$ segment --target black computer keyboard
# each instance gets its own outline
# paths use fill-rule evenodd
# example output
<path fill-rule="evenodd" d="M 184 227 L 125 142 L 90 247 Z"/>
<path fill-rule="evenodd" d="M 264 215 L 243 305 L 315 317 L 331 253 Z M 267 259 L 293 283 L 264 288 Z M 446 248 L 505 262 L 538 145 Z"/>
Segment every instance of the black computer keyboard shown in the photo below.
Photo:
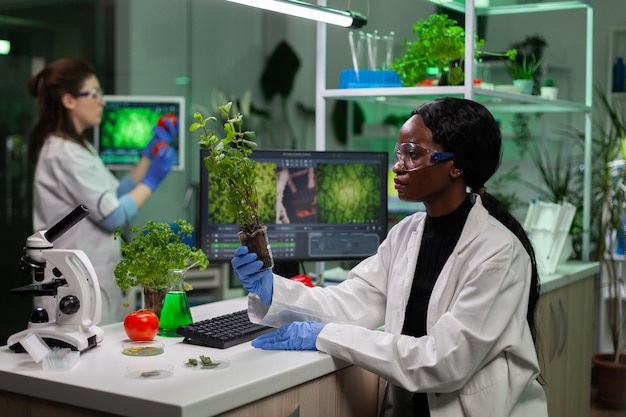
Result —
<path fill-rule="evenodd" d="M 249 319 L 247 310 L 236 311 L 236 312 L 196 322 L 189 325 L 179 327 L 176 332 L 179 335 L 184 337 L 184 342 L 222 349 L 243 343 L 251 340 L 259 335 L 273 329 L 270 327 L 251 323 Z"/>

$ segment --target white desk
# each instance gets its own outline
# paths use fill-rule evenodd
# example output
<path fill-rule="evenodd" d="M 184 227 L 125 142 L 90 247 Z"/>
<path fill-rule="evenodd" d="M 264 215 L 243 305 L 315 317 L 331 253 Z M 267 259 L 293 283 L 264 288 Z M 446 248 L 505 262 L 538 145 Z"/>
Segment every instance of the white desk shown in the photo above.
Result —
<path fill-rule="evenodd" d="M 45 371 L 26 354 L 16 354 L 5 346 L 0 348 L 0 405 L 9 407 L 6 415 L 23 417 L 56 416 L 107 416 L 111 415 L 165 417 L 210 417 L 240 408 L 229 416 L 262 416 L 287 415 L 299 407 L 317 410 L 301 414 L 326 417 L 375 416 L 378 393 L 378 377 L 319 352 L 277 351 L 264 351 L 253 348 L 247 343 L 223 350 L 185 344 L 178 338 L 157 338 L 165 343 L 165 354 L 151 357 L 131 357 L 122 354 L 122 343 L 127 340 L 122 323 L 104 326 L 105 337 L 99 346 L 82 354 L 79 362 L 69 371 Z M 542 277 L 541 282 L 544 294 L 597 274 L 600 270 L 597 263 L 572 263 L 558 266 L 556 273 Z M 174 374 L 170 378 L 155 380 L 136 380 L 126 376 L 126 366 L 141 362 L 168 362 L 174 365 Z M 246 297 L 191 308 L 194 321 L 246 308 Z M 197 358 L 202 354 L 215 358 L 226 358 L 230 360 L 230 366 L 222 370 L 193 370 L 183 367 L 188 358 Z M 266 408 L 272 400 L 288 411 L 275 412 L 276 408 Z M 53 407 L 58 414 L 51 413 L 47 407 Z M 330 404 L 323 412 L 317 408 Z"/>
<path fill-rule="evenodd" d="M 117 415 L 144 417 L 203 417 L 214 416 L 293 388 L 346 368 L 348 364 L 323 353 L 308 351 L 265 351 L 253 348 L 247 343 L 223 350 L 181 343 L 182 338 L 156 338 L 165 342 L 165 353 L 150 357 L 133 357 L 122 354 L 122 343 L 127 340 L 122 323 L 103 326 L 105 333 L 103 341 L 95 348 L 83 353 L 78 363 L 69 371 L 43 371 L 41 363 L 37 364 L 26 353 L 16 354 L 4 346 L 0 349 L 0 404 L 14 404 L 15 409 L 7 415 L 37 416 L 36 412 L 22 414 L 24 405 L 39 400 L 48 400 L 61 405 L 67 405 L 102 412 L 88 415 Z M 154 380 L 138 380 L 126 376 L 126 366 L 141 362 L 168 362 L 174 365 L 173 377 Z M 246 308 L 246 297 L 191 308 L 194 321 Z M 184 363 L 190 358 L 198 358 L 201 354 L 212 357 L 230 359 L 230 366 L 224 369 L 201 370 L 185 368 Z M 85 415 L 79 411 L 75 414 L 62 415 Z"/>
<path fill-rule="evenodd" d="M 557 265 L 556 271 L 551 274 L 547 274 L 540 276 L 541 293 L 543 294 L 593 276 L 599 274 L 600 270 L 600 262 L 594 262 L 570 261 L 566 263 Z"/>

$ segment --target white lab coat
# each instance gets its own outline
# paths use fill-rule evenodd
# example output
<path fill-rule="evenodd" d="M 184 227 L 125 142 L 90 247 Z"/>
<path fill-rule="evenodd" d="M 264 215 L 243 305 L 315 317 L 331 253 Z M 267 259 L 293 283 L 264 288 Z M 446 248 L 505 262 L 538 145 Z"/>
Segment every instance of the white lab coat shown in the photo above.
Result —
<path fill-rule="evenodd" d="M 321 351 L 371 371 L 409 391 L 427 392 L 431 417 L 540 417 L 547 416 L 546 399 L 542 388 L 536 380 L 539 373 L 539 365 L 526 317 L 530 280 L 530 260 L 521 243 L 507 228 L 490 215 L 476 195 L 476 202 L 471 210 L 456 247 L 444 266 L 434 287 L 427 311 L 427 335 L 419 338 L 401 335 L 406 307 L 412 283 L 424 227 L 425 213 L 417 213 L 406 218 L 392 228 L 376 254 L 357 265 L 349 274 L 348 280 L 334 287 L 308 289 L 300 284 L 274 276 L 273 304 L 268 308 L 261 305 L 257 296 L 250 294 L 248 306 L 252 321 L 278 326 L 294 320 L 310 320 L 328 323 L 317 338 L 316 347 Z M 371 330 L 384 324 L 384 331 Z"/>
<path fill-rule="evenodd" d="M 97 223 L 114 211 L 120 205 L 117 196 L 118 180 L 105 166 L 93 147 L 88 143 L 89 150 L 71 141 L 53 136 L 48 138 L 41 150 L 34 176 L 34 201 L 33 224 L 35 231 L 48 229 L 68 214 L 80 204 L 85 204 L 90 214 L 67 231 L 53 243 L 55 249 L 79 249 L 84 251 L 94 266 L 102 292 L 103 304 L 101 325 L 120 321 L 124 318 L 122 292 L 116 284 L 113 270 L 121 258 L 120 242 L 114 238 L 112 233 L 101 228 Z M 48 310 L 56 311 L 51 296 L 37 300 L 39 306 L 43 303 Z"/>

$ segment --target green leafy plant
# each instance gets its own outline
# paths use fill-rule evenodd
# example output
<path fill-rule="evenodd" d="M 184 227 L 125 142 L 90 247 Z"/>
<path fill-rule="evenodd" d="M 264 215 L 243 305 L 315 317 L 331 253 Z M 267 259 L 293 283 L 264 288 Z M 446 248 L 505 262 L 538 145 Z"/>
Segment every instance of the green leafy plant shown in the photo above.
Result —
<path fill-rule="evenodd" d="M 132 226 L 133 239 L 127 243 L 122 237 L 121 229 L 117 228 L 114 235 L 116 239 L 120 239 L 123 257 L 114 270 L 117 284 L 123 291 L 141 285 L 145 289 L 162 289 L 168 287 L 168 269 L 188 269 L 197 266 L 201 269 L 205 269 L 208 265 L 208 259 L 202 250 L 191 247 L 182 241 L 187 236 L 191 236 L 194 230 L 193 226 L 184 220 L 180 219 L 175 222 L 178 227 L 178 231 L 174 230 L 170 224 L 150 221 L 142 228 Z"/>
<path fill-rule="evenodd" d="M 571 146 L 571 141 L 559 141 L 554 151 L 549 151 L 539 144 L 527 147 L 528 154 L 542 182 L 537 183 L 520 176 L 516 181 L 537 193 L 540 199 L 555 203 L 567 202 L 575 206 L 576 212 L 569 232 L 572 238 L 574 257 L 580 257 L 582 246 L 582 227 L 583 205 L 581 190 L 582 186 L 582 176 L 579 168 L 582 162 L 582 156 L 569 154 L 565 148 Z"/>
<path fill-rule="evenodd" d="M 432 14 L 428 18 L 419 20 L 412 26 L 412 32 L 416 34 L 416 39 L 411 42 L 404 38 L 402 45 L 405 54 L 395 60 L 392 67 L 397 72 L 404 86 L 414 86 L 418 83 L 426 80 L 428 68 L 435 67 L 439 69 L 440 74 L 447 73 L 448 83 L 452 85 L 462 84 L 464 78 L 463 65 L 465 53 L 465 31 L 455 20 L 451 19 L 445 14 Z M 484 41 L 475 35 L 475 58 L 479 58 L 484 55 L 499 56 L 515 59 L 518 50 L 512 49 L 503 54 L 488 52 L 479 50 L 484 46 Z"/>
<path fill-rule="evenodd" d="M 211 122 L 217 122 L 217 118 L 213 116 L 205 117 L 197 111 L 194 115 L 195 122 L 190 126 L 190 133 L 202 129 L 199 144 L 201 149 L 208 150 L 209 154 L 205 157 L 204 162 L 212 181 L 225 196 L 226 210 L 231 213 L 243 232 L 251 234 L 262 227 L 259 215 L 258 195 L 256 186 L 257 174 L 255 168 L 255 162 L 248 156 L 257 145 L 253 140 L 256 136 L 255 132 L 242 130 L 243 116 L 238 113 L 231 117 L 232 101 L 218 107 L 222 114 L 226 119 L 223 125 L 224 131 L 224 137 L 220 138 L 217 133 L 206 126 Z"/>
<path fill-rule="evenodd" d="M 542 181 L 541 185 L 527 180 L 527 179 L 520 177 L 518 181 L 526 186 L 530 189 L 538 192 L 541 198 L 548 201 L 556 203 L 567 201 L 580 208 L 582 207 L 582 203 L 579 190 L 580 184 L 579 177 L 576 171 L 580 163 L 579 158 L 573 157 L 566 157 L 566 151 L 562 146 L 571 146 L 563 142 L 559 142 L 556 151 L 552 152 L 548 151 L 539 145 L 529 147 L 529 155 Z"/>
<path fill-rule="evenodd" d="M 557 87 L 557 83 L 554 77 L 548 77 L 546 78 L 545 78 L 542 84 L 545 87 Z"/>
<path fill-rule="evenodd" d="M 622 222 L 626 208 L 626 191 L 623 186 L 626 182 L 626 169 L 617 162 L 625 159 L 626 147 L 626 124 L 621 113 L 619 104 L 612 103 L 600 89 L 596 88 L 596 93 L 600 104 L 598 108 L 602 118 L 594 123 L 595 132 L 592 143 L 591 223 L 590 230 L 592 251 L 591 258 L 600 262 L 608 279 L 607 319 L 613 345 L 612 353 L 615 362 L 624 361 L 625 355 L 620 355 L 626 348 L 626 342 L 623 336 L 623 330 L 626 325 L 626 317 L 619 304 L 626 284 L 624 277 L 618 270 L 619 261 L 614 256 L 618 239 L 626 240 Z M 573 135 L 579 142 L 580 146 L 584 145 L 584 131 L 574 131 Z"/>
<path fill-rule="evenodd" d="M 520 176 L 519 166 L 515 166 L 506 171 L 501 170 L 498 176 L 491 178 L 487 184 L 487 188 L 492 195 L 506 207 L 508 211 L 513 211 L 524 204 L 520 199 L 513 186 L 511 188 L 511 183 L 519 180 Z"/>
<path fill-rule="evenodd" d="M 526 55 L 522 55 L 521 59 L 509 60 L 504 60 L 507 72 L 510 74 L 513 79 L 520 79 L 533 80 L 535 74 L 538 70 L 543 60 L 543 57 L 537 58 L 533 55 L 529 60 Z"/>

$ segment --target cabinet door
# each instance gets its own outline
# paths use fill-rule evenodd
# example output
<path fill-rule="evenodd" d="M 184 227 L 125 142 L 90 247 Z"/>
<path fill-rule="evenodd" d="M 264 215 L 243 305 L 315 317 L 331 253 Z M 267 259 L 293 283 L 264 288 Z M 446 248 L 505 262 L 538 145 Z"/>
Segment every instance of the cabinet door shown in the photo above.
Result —
<path fill-rule="evenodd" d="M 589 416 L 590 407 L 591 363 L 592 354 L 594 278 L 590 277 L 575 283 L 567 287 L 569 300 L 566 313 L 568 323 L 566 336 L 564 356 L 566 374 L 562 377 L 562 381 L 567 381 L 567 387 L 564 416 L 576 416 L 585 417 Z"/>
<path fill-rule="evenodd" d="M 591 364 L 593 321 L 593 289 L 594 277 L 590 277 L 548 293 L 542 294 L 537 311 L 538 333 L 542 356 L 542 374 L 546 384 L 544 388 L 547 396 L 550 417 L 588 417 L 590 405 Z"/>
<path fill-rule="evenodd" d="M 549 415 L 553 417 L 561 416 L 563 412 L 565 399 L 564 392 L 564 364 L 559 351 L 562 346 L 563 322 L 561 313 L 559 300 L 563 300 L 566 293 L 565 289 L 561 288 L 542 295 L 540 299 L 536 314 L 537 320 L 539 349 L 543 380 L 548 403 Z"/>

